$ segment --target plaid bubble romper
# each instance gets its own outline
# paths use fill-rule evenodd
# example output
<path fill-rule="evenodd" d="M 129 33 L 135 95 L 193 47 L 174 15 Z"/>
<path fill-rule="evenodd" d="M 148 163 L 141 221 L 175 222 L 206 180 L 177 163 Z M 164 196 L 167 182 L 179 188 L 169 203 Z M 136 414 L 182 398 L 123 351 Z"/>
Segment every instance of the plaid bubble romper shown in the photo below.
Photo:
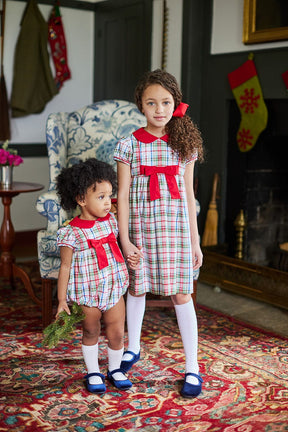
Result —
<path fill-rule="evenodd" d="M 57 235 L 57 243 L 59 247 L 67 246 L 73 249 L 73 255 L 67 291 L 67 301 L 72 301 L 78 304 L 97 308 L 103 312 L 113 307 L 125 293 L 128 287 L 128 281 L 129 277 L 127 268 L 122 254 L 117 243 L 118 228 L 116 219 L 113 214 L 109 213 L 106 217 L 95 220 L 83 220 L 78 217 L 74 218 L 68 225 L 59 229 Z"/>
<path fill-rule="evenodd" d="M 114 160 L 130 165 L 131 173 L 131 181 L 129 199 L 130 214 L 129 221 L 129 233 L 131 242 L 141 248 L 145 258 L 141 260 L 140 267 L 136 271 L 129 269 L 129 288 L 133 294 L 139 295 L 149 292 L 156 295 L 170 296 L 179 293 L 188 294 L 193 292 L 193 269 L 191 240 L 187 202 L 184 179 L 185 166 L 198 158 L 194 155 L 183 163 L 168 145 L 168 135 L 158 138 L 141 128 L 128 137 L 120 140 L 115 148 Z"/>

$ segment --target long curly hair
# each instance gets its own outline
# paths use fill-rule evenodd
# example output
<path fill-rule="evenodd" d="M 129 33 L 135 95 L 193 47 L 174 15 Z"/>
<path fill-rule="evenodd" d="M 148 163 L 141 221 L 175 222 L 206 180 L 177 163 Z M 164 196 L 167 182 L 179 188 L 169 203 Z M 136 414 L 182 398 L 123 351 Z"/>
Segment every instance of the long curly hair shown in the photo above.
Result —
<path fill-rule="evenodd" d="M 191 157 L 197 151 L 199 161 L 203 161 L 204 157 L 203 152 L 203 146 L 201 134 L 199 130 L 188 115 L 185 114 L 184 117 L 172 117 L 165 127 L 165 132 L 169 135 L 168 144 L 179 156 L 183 160 Z M 139 81 L 136 87 L 134 95 L 136 105 L 142 113 L 142 97 L 144 92 L 149 85 L 159 84 L 171 94 L 174 100 L 175 110 L 182 101 L 182 93 L 174 76 L 167 72 L 159 69 L 145 73 Z"/>
<path fill-rule="evenodd" d="M 91 158 L 84 161 L 82 161 L 70 167 L 62 169 L 56 180 L 56 189 L 59 196 L 61 206 L 66 210 L 72 210 L 78 207 L 77 200 L 84 198 L 88 189 L 93 186 L 96 191 L 96 183 L 106 182 L 110 182 L 112 186 L 112 193 L 115 194 L 117 189 L 117 177 L 115 172 L 111 165 L 93 158 Z"/>

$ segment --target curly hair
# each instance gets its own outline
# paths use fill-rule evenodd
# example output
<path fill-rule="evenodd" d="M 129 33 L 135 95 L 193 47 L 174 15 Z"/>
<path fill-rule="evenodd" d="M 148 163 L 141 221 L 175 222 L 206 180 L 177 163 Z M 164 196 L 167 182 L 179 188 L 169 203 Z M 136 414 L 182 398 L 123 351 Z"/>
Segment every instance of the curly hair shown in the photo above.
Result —
<path fill-rule="evenodd" d="M 111 165 L 93 158 L 91 158 L 85 161 L 82 161 L 68 168 L 64 168 L 57 177 L 56 182 L 56 189 L 59 196 L 61 206 L 66 210 L 71 210 L 77 208 L 77 200 L 84 198 L 88 189 L 92 186 L 96 189 L 96 183 L 107 182 L 111 183 L 112 187 L 112 193 L 115 194 L 117 189 L 117 177 L 115 172 Z"/>
<path fill-rule="evenodd" d="M 184 117 L 172 117 L 165 127 L 165 132 L 169 135 L 168 144 L 179 156 L 183 160 L 191 157 L 197 151 L 199 161 L 203 161 L 203 147 L 201 134 L 199 130 L 188 115 L 185 114 Z M 139 81 L 136 87 L 134 95 L 135 102 L 141 113 L 142 111 L 142 97 L 144 92 L 149 85 L 159 84 L 171 94 L 174 100 L 175 110 L 182 101 L 182 93 L 174 76 L 167 72 L 159 69 L 150 72 L 146 72 Z"/>

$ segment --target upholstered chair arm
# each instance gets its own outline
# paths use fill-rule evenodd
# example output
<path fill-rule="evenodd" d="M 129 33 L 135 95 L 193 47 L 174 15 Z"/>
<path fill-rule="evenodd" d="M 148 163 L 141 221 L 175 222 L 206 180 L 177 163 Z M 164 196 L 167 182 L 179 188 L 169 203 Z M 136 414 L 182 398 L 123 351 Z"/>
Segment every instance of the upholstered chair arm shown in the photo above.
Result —
<path fill-rule="evenodd" d="M 64 112 L 57 113 L 53 113 L 48 116 L 46 127 L 46 138 L 49 161 L 49 172 L 50 176 L 49 191 L 55 190 L 56 186 L 56 178 L 63 168 L 67 166 L 67 151 L 68 141 L 67 134 L 68 120 L 69 114 Z"/>
<path fill-rule="evenodd" d="M 52 232 L 56 232 L 61 225 L 68 219 L 71 217 L 60 205 L 59 198 L 56 191 L 49 191 L 44 193 L 39 196 L 36 202 L 36 208 L 39 213 L 43 216 L 47 218 L 47 231 Z"/>

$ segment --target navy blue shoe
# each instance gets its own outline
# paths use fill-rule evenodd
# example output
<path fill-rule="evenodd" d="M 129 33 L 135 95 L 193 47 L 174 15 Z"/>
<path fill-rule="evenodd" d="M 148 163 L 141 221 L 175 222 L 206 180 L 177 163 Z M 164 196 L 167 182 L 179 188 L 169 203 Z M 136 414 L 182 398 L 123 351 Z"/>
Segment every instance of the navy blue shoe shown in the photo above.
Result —
<path fill-rule="evenodd" d="M 132 355 L 132 359 L 130 360 L 122 360 L 121 363 L 120 368 L 126 372 L 130 370 L 135 363 L 140 359 L 140 350 L 138 354 L 133 353 L 135 352 L 129 351 L 125 351 L 123 355 L 128 354 Z"/>
<path fill-rule="evenodd" d="M 109 380 L 117 389 L 124 390 L 131 388 L 133 384 L 132 383 L 129 379 L 123 380 L 118 380 L 114 379 L 113 374 L 120 372 L 125 375 L 125 371 L 121 368 L 117 369 L 116 369 L 110 372 L 110 371 L 107 372 L 107 376 Z"/>
<path fill-rule="evenodd" d="M 106 389 L 105 382 L 104 383 L 105 377 L 103 374 L 94 372 L 96 373 L 92 373 L 88 374 L 84 377 L 86 380 L 86 386 L 88 391 L 92 393 L 101 394 L 105 393 Z M 100 384 L 90 384 L 89 382 L 89 378 L 93 376 L 97 376 L 101 378 L 102 379 L 102 383 Z"/>
<path fill-rule="evenodd" d="M 180 392 L 181 395 L 186 398 L 192 398 L 197 396 L 201 393 L 203 380 L 200 375 L 198 375 L 194 373 L 186 373 L 185 376 L 185 380 L 182 388 Z M 193 376 L 197 378 L 200 384 L 196 385 L 186 382 L 186 377 L 189 376 Z"/>

